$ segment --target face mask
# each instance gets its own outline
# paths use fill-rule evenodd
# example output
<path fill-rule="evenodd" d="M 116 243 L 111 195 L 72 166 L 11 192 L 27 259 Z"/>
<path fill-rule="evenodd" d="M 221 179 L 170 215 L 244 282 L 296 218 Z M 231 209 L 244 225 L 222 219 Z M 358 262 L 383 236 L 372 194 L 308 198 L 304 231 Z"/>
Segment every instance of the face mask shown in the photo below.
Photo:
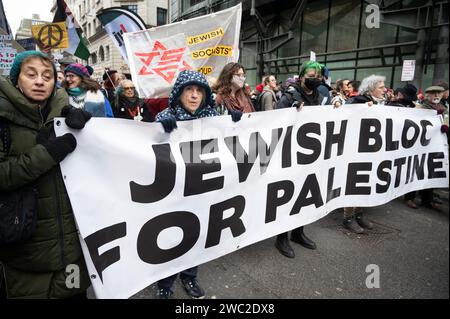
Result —
<path fill-rule="evenodd" d="M 236 75 L 233 75 L 232 81 L 230 81 L 238 87 L 241 88 L 244 86 L 245 81 L 246 80 Z"/>
<path fill-rule="evenodd" d="M 439 104 L 441 99 L 439 98 L 433 98 L 432 103 L 435 104 Z"/>
<path fill-rule="evenodd" d="M 314 78 L 305 78 L 304 84 L 308 89 L 313 90 L 317 89 L 321 84 L 322 81 L 320 79 Z"/>

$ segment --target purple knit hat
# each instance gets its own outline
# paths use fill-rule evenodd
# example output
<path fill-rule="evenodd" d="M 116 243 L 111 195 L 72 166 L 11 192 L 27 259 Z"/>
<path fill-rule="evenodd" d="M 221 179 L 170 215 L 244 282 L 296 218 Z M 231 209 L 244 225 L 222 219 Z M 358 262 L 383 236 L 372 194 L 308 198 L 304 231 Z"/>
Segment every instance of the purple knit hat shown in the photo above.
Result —
<path fill-rule="evenodd" d="M 68 65 L 64 70 L 64 74 L 66 75 L 69 72 L 73 73 L 81 77 L 87 77 L 89 78 L 91 74 L 90 73 L 86 67 L 86 66 L 83 65 L 78 63 Z"/>

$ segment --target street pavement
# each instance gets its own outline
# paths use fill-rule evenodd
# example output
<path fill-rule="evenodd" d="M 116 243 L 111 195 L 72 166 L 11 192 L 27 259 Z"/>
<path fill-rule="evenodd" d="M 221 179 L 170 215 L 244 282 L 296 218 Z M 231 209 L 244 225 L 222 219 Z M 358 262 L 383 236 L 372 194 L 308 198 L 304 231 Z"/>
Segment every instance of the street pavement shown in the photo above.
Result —
<path fill-rule="evenodd" d="M 275 237 L 254 244 L 210 262 L 200 265 L 198 280 L 207 293 L 207 298 L 218 299 L 325 299 L 350 298 L 373 299 L 386 298 L 391 299 L 428 298 L 449 299 L 449 214 L 448 189 L 437 191 L 443 200 L 443 211 L 439 212 L 426 208 L 412 209 L 406 206 L 401 198 L 381 206 L 365 208 L 365 216 L 375 224 L 374 229 L 363 235 L 358 235 L 348 232 L 342 225 L 342 210 L 335 211 L 318 221 L 305 227 L 305 233 L 316 242 L 318 250 L 309 250 L 295 243 L 291 243 L 297 256 L 292 260 L 281 255 L 274 246 Z M 136 299 L 153 299 L 156 291 L 154 283 L 131 298 Z M 178 279 L 175 283 L 173 299 L 188 299 Z M 379 269 L 379 287 L 368 288 L 365 282 L 377 286 L 377 282 L 373 277 Z"/>

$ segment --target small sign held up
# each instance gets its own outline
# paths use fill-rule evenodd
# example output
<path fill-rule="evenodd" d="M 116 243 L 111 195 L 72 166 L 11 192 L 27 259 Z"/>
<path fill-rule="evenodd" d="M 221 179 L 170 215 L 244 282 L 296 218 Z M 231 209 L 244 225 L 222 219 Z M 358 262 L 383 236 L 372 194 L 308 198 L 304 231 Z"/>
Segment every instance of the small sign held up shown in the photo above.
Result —
<path fill-rule="evenodd" d="M 415 65 L 416 61 L 414 60 L 404 60 L 403 63 L 401 78 L 401 81 L 412 81 L 414 78 L 415 69 Z"/>
<path fill-rule="evenodd" d="M 32 33 L 33 37 L 38 45 L 42 47 L 49 47 L 53 49 L 61 49 L 69 47 L 67 26 L 65 22 L 60 22 L 58 23 L 35 25 L 32 26 Z"/>
<path fill-rule="evenodd" d="M 310 51 L 310 61 L 316 61 L 316 53 L 314 51 Z"/>

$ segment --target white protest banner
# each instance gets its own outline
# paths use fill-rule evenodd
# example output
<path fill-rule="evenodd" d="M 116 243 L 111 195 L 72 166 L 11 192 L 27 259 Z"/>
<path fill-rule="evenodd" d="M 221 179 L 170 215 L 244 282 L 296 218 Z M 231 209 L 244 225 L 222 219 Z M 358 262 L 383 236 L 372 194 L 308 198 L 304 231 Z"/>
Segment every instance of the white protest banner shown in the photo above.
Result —
<path fill-rule="evenodd" d="M 401 81 L 410 81 L 414 80 L 415 68 L 415 60 L 404 60 L 403 63 L 401 78 Z"/>
<path fill-rule="evenodd" d="M 198 120 L 177 122 L 178 128 L 170 134 L 164 133 L 161 123 L 145 123 L 120 119 L 92 118 L 83 130 L 69 130 L 59 118 L 55 127 L 57 136 L 71 131 L 77 138 L 77 149 L 61 163 L 64 179 L 79 228 L 83 250 L 97 298 L 127 298 L 160 279 L 302 225 L 312 223 L 340 207 L 381 205 L 410 191 L 427 188 L 448 187 L 448 140 L 440 130 L 442 117 L 430 110 L 360 105 L 347 105 L 338 109 L 328 106 L 305 107 L 299 112 L 293 108 L 244 115 L 240 122 L 234 123 L 229 115 Z"/>
<path fill-rule="evenodd" d="M 211 14 L 142 31 L 124 33 L 123 36 L 133 79 L 140 96 L 153 98 L 168 97 L 179 72 L 186 69 L 192 69 L 203 73 L 208 77 L 218 77 L 224 65 L 230 62 L 237 62 L 239 57 L 239 36 L 241 20 L 241 4 L 234 7 Z"/>

